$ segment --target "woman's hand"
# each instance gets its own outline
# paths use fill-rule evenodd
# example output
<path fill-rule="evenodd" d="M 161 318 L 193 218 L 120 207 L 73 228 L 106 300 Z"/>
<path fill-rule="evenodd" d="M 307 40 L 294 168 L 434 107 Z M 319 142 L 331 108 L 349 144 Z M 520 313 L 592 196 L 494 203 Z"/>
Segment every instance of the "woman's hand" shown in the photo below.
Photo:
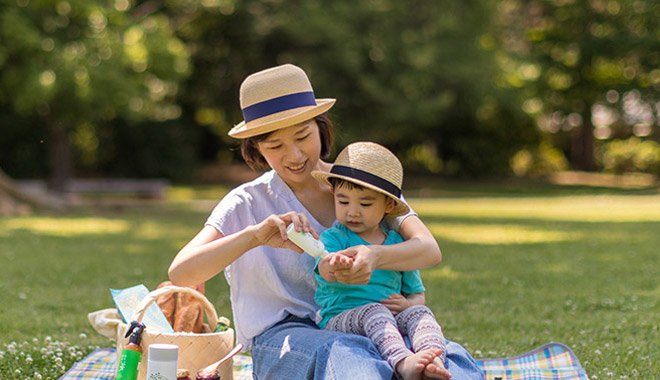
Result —
<path fill-rule="evenodd" d="M 372 245 L 368 246 L 362 245 L 357 245 L 335 253 L 352 259 L 352 264 L 349 268 L 344 268 L 334 271 L 334 275 L 337 281 L 348 284 L 367 284 L 369 281 L 374 269 L 376 268 L 377 256 L 375 248 L 380 246 Z"/>
<path fill-rule="evenodd" d="M 317 239 L 319 234 L 310 226 L 307 218 L 304 214 L 295 212 L 289 212 L 289 213 L 277 215 L 272 215 L 253 227 L 253 235 L 258 245 L 267 245 L 272 247 L 289 249 L 302 254 L 303 250 L 288 239 L 286 229 L 289 224 L 294 223 L 297 231 L 302 231 L 309 232 Z"/>

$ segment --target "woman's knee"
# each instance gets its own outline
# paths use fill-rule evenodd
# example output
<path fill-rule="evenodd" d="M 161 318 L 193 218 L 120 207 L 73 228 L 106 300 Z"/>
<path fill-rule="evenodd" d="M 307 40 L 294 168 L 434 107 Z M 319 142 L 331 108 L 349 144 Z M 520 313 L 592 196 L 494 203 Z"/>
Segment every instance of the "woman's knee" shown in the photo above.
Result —
<path fill-rule="evenodd" d="M 327 341 L 317 348 L 316 363 L 316 378 L 334 379 L 356 379 L 391 378 L 392 374 L 391 368 L 387 362 L 381 356 L 373 342 L 369 338 L 360 335 L 341 333 L 336 333 L 334 339 Z"/>

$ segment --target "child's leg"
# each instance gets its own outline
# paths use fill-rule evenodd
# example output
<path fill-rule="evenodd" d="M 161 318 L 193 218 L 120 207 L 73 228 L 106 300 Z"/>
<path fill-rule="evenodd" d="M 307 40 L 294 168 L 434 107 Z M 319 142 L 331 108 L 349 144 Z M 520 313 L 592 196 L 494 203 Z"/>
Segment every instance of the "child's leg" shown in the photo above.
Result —
<path fill-rule="evenodd" d="M 437 322 L 433 313 L 429 308 L 423 305 L 416 305 L 406 309 L 396 316 L 397 324 L 401 332 L 405 334 L 409 337 L 414 352 L 430 349 L 438 349 L 442 350 L 442 355 L 441 359 L 444 360 L 446 354 L 445 339 L 441 328 Z"/>
<path fill-rule="evenodd" d="M 391 364 L 392 368 L 396 368 L 396 364 L 404 358 L 413 354 L 406 346 L 392 314 L 384 305 L 377 303 L 372 303 L 363 306 L 348 310 L 332 318 L 325 327 L 330 330 L 356 334 L 369 337 L 374 343 L 383 357 Z"/>
<path fill-rule="evenodd" d="M 445 365 L 446 353 L 446 344 L 442 331 L 431 310 L 427 307 L 423 305 L 415 305 L 398 314 L 396 318 L 397 323 L 401 332 L 407 334 L 410 339 L 414 352 L 433 352 L 437 357 L 425 367 L 424 374 L 425 378 L 434 379 L 447 379 L 451 378 L 451 374 L 447 370 Z"/>

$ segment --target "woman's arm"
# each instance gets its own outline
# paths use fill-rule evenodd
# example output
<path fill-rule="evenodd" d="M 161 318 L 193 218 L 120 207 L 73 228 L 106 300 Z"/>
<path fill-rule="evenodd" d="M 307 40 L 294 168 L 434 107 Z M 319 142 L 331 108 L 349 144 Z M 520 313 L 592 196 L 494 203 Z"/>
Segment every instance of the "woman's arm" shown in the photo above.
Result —
<path fill-rule="evenodd" d="M 287 239 L 286 226 L 291 223 L 295 223 L 299 228 L 317 235 L 311 228 L 305 216 L 294 212 L 285 214 L 270 216 L 259 224 L 250 226 L 236 233 L 225 236 L 213 227 L 206 226 L 187 244 L 177 254 L 169 268 L 168 275 L 173 284 L 183 286 L 193 286 L 209 279 L 216 275 L 247 251 L 261 245 L 267 245 L 278 248 L 286 248 L 300 253 L 304 251 Z"/>
<path fill-rule="evenodd" d="M 213 227 L 205 226 L 188 244 L 181 249 L 172 262 L 168 271 L 169 277 L 173 284 L 181 286 L 191 286 L 206 281 L 219 273 L 226 267 L 248 250 L 258 245 L 249 229 L 231 235 L 225 236 Z"/>
<path fill-rule="evenodd" d="M 383 246 L 374 246 L 377 259 L 375 264 L 375 268 L 403 271 L 417 270 L 431 267 L 441 264 L 442 256 L 439 245 L 430 231 L 422 221 L 416 215 L 411 215 L 402 222 L 399 231 L 405 241 L 398 244 Z"/>
<path fill-rule="evenodd" d="M 441 252 L 437 242 L 429 230 L 417 216 L 411 215 L 404 220 L 401 224 L 399 232 L 406 241 L 392 245 L 359 245 L 341 251 L 342 254 L 353 258 L 354 264 L 350 269 L 336 270 L 334 274 L 338 282 L 354 284 L 364 284 L 368 282 L 374 269 L 382 269 L 402 271 L 408 271 L 431 267 L 440 264 L 442 257 Z"/>

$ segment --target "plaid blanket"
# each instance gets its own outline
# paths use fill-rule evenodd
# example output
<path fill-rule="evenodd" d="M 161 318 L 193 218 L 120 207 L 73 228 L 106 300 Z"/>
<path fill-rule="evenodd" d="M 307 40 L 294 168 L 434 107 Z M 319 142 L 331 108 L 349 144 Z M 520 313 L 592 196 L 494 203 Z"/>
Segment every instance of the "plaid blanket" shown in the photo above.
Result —
<path fill-rule="evenodd" d="M 115 348 L 101 348 L 94 351 L 80 361 L 74 364 L 71 369 L 62 376 L 59 380 L 75 380 L 79 379 L 98 380 L 111 380 L 115 379 L 117 364 L 117 357 Z M 250 356 L 239 354 L 233 357 L 233 376 L 234 380 L 252 380 L 252 361 Z"/>
<path fill-rule="evenodd" d="M 483 369 L 487 380 L 520 380 L 543 379 L 588 379 L 587 374 L 570 348 L 560 343 L 553 342 L 542 346 L 535 349 L 522 355 L 510 358 L 488 359 L 483 359 L 477 360 L 477 364 Z"/>
<path fill-rule="evenodd" d="M 549 343 L 522 355 L 510 358 L 490 359 L 483 359 L 477 360 L 478 365 L 483 369 L 487 380 L 522 380 L 545 379 L 588 379 L 587 374 L 570 348 L 560 343 Z M 116 364 L 115 348 L 102 348 L 91 353 L 85 358 L 74 365 L 60 380 L 88 379 L 101 380 L 111 380 L 115 378 Z M 239 354 L 234 357 L 234 380 L 252 380 L 252 364 L 251 357 Z"/>

